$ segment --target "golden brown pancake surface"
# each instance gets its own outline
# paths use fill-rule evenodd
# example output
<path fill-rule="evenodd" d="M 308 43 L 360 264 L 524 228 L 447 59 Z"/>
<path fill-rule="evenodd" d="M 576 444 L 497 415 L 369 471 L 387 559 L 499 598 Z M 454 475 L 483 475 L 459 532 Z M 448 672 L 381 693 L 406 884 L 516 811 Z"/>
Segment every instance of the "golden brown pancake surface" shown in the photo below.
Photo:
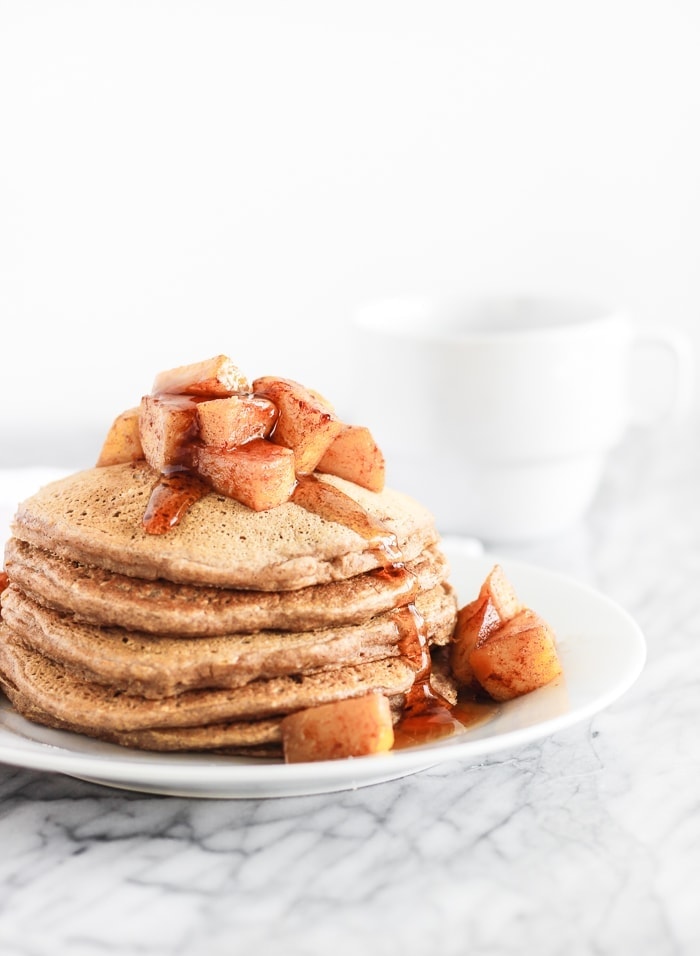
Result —
<path fill-rule="evenodd" d="M 123 574 L 152 580 L 160 577 L 178 583 L 264 590 L 295 589 L 347 578 L 382 565 L 383 559 L 376 546 L 345 525 L 321 517 L 290 501 L 268 511 L 255 512 L 233 499 L 210 492 L 193 504 L 177 526 L 163 535 L 146 534 L 141 523 L 156 476 L 147 464 L 139 462 L 87 470 L 51 483 L 20 504 L 11 527 L 13 536 L 62 557 Z M 409 497 L 388 488 L 378 494 L 333 476 L 323 476 L 322 480 L 346 493 L 395 536 L 404 561 L 412 560 L 438 539 L 430 512 Z"/>

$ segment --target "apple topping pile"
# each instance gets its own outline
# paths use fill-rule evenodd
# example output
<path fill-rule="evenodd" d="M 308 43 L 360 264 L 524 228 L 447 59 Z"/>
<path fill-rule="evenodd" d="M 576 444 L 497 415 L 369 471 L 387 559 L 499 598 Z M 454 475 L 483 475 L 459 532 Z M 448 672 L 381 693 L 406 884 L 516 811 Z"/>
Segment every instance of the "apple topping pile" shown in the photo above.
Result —
<path fill-rule="evenodd" d="M 381 491 L 385 480 L 385 460 L 367 428 L 343 423 L 326 398 L 292 380 L 268 376 L 250 382 L 227 356 L 220 355 L 208 360 L 165 371 L 156 376 L 151 393 L 143 397 L 139 406 L 124 411 L 113 422 L 97 460 L 98 467 L 145 459 L 155 472 L 166 476 L 184 472 L 199 476 L 209 487 L 257 511 L 267 510 L 289 501 L 300 477 L 320 471 L 346 479 L 373 491 Z"/>

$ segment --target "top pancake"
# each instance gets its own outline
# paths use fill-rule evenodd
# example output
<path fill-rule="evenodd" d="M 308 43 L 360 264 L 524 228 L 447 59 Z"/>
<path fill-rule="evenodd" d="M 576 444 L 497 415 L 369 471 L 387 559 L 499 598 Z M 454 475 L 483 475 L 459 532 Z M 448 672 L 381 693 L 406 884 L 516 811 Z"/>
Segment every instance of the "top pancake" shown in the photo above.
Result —
<path fill-rule="evenodd" d="M 163 535 L 149 535 L 142 529 L 142 519 L 157 475 L 143 461 L 87 470 L 51 483 L 20 504 L 11 527 L 14 537 L 64 557 L 122 574 L 153 580 L 161 577 L 177 583 L 261 590 L 291 590 L 345 579 L 382 565 L 381 557 L 373 543 L 341 523 L 326 520 L 292 502 L 258 513 L 230 498 L 211 492 L 195 503 L 176 526 Z M 390 488 L 376 494 L 337 477 L 323 475 L 322 480 L 339 488 L 396 537 L 403 559 L 410 561 L 438 539 L 431 512 L 409 497 Z"/>

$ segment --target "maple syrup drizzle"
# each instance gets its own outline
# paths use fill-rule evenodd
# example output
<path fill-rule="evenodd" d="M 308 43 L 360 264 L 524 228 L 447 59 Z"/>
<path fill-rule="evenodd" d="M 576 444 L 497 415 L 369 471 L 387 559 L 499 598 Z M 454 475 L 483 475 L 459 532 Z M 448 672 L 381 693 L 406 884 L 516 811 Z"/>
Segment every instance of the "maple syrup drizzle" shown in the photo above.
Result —
<path fill-rule="evenodd" d="M 327 520 L 342 524 L 358 534 L 370 543 L 370 548 L 383 568 L 402 568 L 404 564 L 402 554 L 395 534 L 389 531 L 382 522 L 372 517 L 359 503 L 332 484 L 319 480 L 315 474 L 298 476 L 296 487 L 291 498 L 294 503 Z"/>
<path fill-rule="evenodd" d="M 4 570 L 0 570 L 0 595 L 7 588 L 9 587 L 9 578 L 7 574 Z M 2 608 L 0 604 L 0 621 L 2 618 Z"/>
<path fill-rule="evenodd" d="M 179 420 L 180 435 L 170 461 L 153 486 L 142 520 L 142 526 L 145 532 L 152 535 L 160 535 L 166 533 L 178 524 L 192 505 L 212 489 L 195 471 L 192 464 L 198 435 L 196 419 L 196 406 L 203 398 L 191 395 L 160 393 L 153 396 L 156 402 L 169 406 L 181 413 Z"/>
<path fill-rule="evenodd" d="M 164 534 L 179 523 L 183 516 L 193 504 L 210 491 L 210 487 L 196 474 L 188 470 L 180 470 L 170 473 L 162 474 L 152 488 L 149 500 L 142 521 L 143 529 L 149 534 Z"/>
<path fill-rule="evenodd" d="M 409 603 L 391 613 L 399 632 L 399 652 L 417 669 L 414 681 L 406 696 L 401 716 L 394 730 L 395 736 L 394 747 L 399 748 L 428 742 L 464 730 L 464 724 L 454 716 L 452 704 L 431 686 L 432 664 L 425 622 L 414 603 Z"/>
<path fill-rule="evenodd" d="M 397 604 L 413 604 L 419 592 L 417 576 L 401 564 L 378 568 L 367 573 L 380 583 L 384 582 L 391 590 Z"/>

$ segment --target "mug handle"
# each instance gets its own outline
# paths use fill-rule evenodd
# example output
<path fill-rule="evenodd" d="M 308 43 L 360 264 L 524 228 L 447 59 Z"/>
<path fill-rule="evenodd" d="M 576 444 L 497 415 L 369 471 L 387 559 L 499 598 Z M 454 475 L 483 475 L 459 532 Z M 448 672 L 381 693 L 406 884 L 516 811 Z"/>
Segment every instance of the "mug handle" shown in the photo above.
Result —
<path fill-rule="evenodd" d="M 671 374 L 672 388 L 664 406 L 654 414 L 632 413 L 632 425 L 656 426 L 666 422 L 679 421 L 690 411 L 694 396 L 695 360 L 693 346 L 690 339 L 682 330 L 667 328 L 652 324 L 643 324 L 636 329 L 632 343 L 632 349 L 640 354 L 643 350 L 665 355 Z"/>

